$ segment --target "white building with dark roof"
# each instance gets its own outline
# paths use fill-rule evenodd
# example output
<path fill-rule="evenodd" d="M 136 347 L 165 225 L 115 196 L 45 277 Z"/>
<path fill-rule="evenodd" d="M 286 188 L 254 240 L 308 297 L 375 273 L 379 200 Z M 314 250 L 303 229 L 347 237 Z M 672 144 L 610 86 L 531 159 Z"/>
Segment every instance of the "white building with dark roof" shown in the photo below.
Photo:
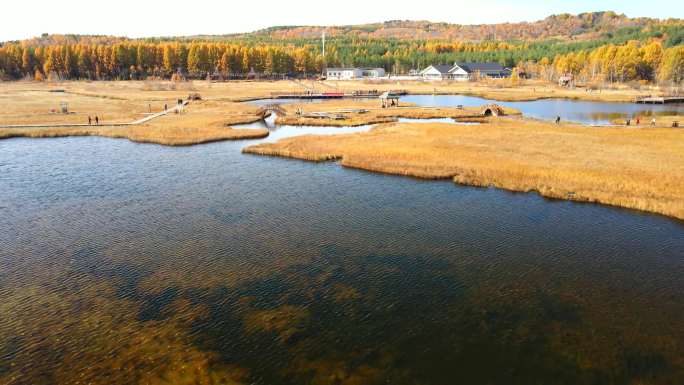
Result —
<path fill-rule="evenodd" d="M 456 80 L 468 80 L 478 76 L 480 77 L 501 78 L 506 78 L 511 76 L 511 71 L 505 68 L 498 63 L 492 62 L 488 62 L 484 63 L 455 63 L 448 73 L 452 74 L 452 78 Z"/>
<path fill-rule="evenodd" d="M 421 77 L 426 80 L 446 80 L 450 78 L 449 70 L 454 66 L 448 65 L 431 65 L 418 73 Z"/>
<path fill-rule="evenodd" d="M 511 76 L 511 71 L 503 67 L 497 63 L 456 63 L 453 65 L 432 65 L 421 71 L 420 76 L 426 80 L 447 80 L 468 81 L 477 78 L 487 77 L 494 78 L 505 78 Z"/>

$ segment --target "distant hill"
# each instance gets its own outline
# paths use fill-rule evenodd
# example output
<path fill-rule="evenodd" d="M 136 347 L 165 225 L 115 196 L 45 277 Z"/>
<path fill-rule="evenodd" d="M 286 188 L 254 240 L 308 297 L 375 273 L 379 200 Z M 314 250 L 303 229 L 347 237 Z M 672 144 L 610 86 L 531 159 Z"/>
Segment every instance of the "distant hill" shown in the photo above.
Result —
<path fill-rule="evenodd" d="M 41 36 L 20 41 L 26 45 L 33 46 L 64 45 L 62 44 L 93 44 L 110 45 L 121 41 L 132 40 L 125 37 L 120 37 L 100 35 L 88 35 L 68 34 L 64 35 L 60 34 L 48 34 L 46 33 Z"/>
<path fill-rule="evenodd" d="M 594 38 L 629 27 L 642 28 L 663 24 L 681 24 L 681 19 L 662 20 L 647 18 L 632 18 L 610 11 L 573 15 L 567 14 L 553 15 L 539 21 L 532 22 L 466 25 L 420 21 L 405 21 L 397 20 L 371 24 L 326 27 L 318 26 L 286 26 L 274 27 L 250 33 L 234 35 L 231 37 L 268 37 L 272 39 L 303 39 L 319 37 L 324 29 L 329 36 L 342 36 L 368 38 L 385 38 L 431 40 L 464 40 L 469 41 L 492 40 L 536 40 L 554 38 L 582 40 Z"/>
<path fill-rule="evenodd" d="M 257 31 L 246 33 L 218 35 L 202 35 L 171 37 L 153 37 L 141 39 L 128 39 L 124 37 L 80 35 L 47 35 L 26 40 L 26 44 L 33 46 L 59 44 L 109 44 L 126 40 L 205 40 L 218 41 L 259 39 L 266 40 L 313 39 L 320 37 L 324 29 L 329 37 L 338 37 L 382 39 L 392 38 L 402 40 L 448 40 L 471 41 L 494 40 L 509 41 L 513 40 L 528 41 L 536 41 L 554 38 L 564 40 L 580 41 L 604 37 L 608 34 L 629 29 L 642 30 L 665 25 L 684 24 L 684 20 L 680 19 L 663 20 L 648 18 L 632 18 L 610 11 L 575 14 L 567 14 L 553 15 L 539 21 L 531 22 L 467 25 L 420 21 L 396 20 L 370 24 L 339 26 L 277 26 Z"/>

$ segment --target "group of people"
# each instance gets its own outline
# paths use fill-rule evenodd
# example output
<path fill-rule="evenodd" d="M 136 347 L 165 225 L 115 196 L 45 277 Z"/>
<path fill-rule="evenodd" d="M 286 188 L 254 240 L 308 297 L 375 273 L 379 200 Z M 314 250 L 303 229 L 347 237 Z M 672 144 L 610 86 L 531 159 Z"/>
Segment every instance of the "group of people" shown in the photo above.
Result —
<path fill-rule="evenodd" d="M 636 125 L 640 125 L 641 121 L 641 119 L 638 115 L 635 119 L 635 121 Z M 631 119 L 627 118 L 625 124 L 626 126 L 630 126 L 632 122 Z M 560 124 L 561 118 L 560 116 L 557 116 L 555 120 L 556 125 L 557 124 Z M 651 119 L 651 126 L 655 126 L 656 124 L 656 119 L 655 117 Z M 674 127 L 674 122 L 673 125 Z"/>
<path fill-rule="evenodd" d="M 382 99 L 382 108 L 386 108 L 398 106 L 398 101 L 394 99 Z"/>
<path fill-rule="evenodd" d="M 635 121 L 636 125 L 640 125 L 641 121 L 641 119 L 638 115 L 635 119 Z M 657 118 L 653 117 L 650 122 L 651 126 L 655 126 L 656 124 L 656 119 Z M 628 118 L 626 121 L 626 126 L 630 126 L 631 124 L 631 119 Z"/>
<path fill-rule="evenodd" d="M 94 117 L 95 125 L 99 125 L 99 118 L 96 114 Z M 90 117 L 92 116 L 88 116 L 88 125 L 92 125 L 92 120 L 94 120 Z"/>

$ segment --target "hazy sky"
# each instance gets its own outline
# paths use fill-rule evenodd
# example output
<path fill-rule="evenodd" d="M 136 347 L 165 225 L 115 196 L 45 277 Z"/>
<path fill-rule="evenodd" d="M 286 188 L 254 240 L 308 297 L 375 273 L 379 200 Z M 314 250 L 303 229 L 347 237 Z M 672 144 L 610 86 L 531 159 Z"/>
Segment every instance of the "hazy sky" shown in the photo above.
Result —
<path fill-rule="evenodd" d="M 1 4 L 0 41 L 33 37 L 45 33 L 101 34 L 134 37 L 230 33 L 250 31 L 276 25 L 330 25 L 355 24 L 400 19 L 440 21 L 454 23 L 469 24 L 526 21 L 534 21 L 552 14 L 612 10 L 632 17 L 641 16 L 661 18 L 684 18 L 684 0 L 578 0 L 524 0 L 412 1 L 390 0 L 386 1 L 360 0 L 260 0 L 244 1 L 168 0 L 161 4 L 147 0 L 112 0 L 108 1 L 90 0 L 33 0 L 29 1 L 9 0 Z"/>

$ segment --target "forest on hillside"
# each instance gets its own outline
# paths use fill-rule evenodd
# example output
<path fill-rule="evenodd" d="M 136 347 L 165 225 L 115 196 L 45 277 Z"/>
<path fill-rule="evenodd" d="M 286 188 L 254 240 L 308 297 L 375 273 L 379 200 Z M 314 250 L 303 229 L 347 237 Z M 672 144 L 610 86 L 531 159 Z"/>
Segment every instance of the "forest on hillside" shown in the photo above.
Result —
<path fill-rule="evenodd" d="M 496 39 L 444 38 L 446 31 L 461 29 L 461 36 L 470 36 L 462 31 L 474 31 L 483 26 L 457 26 L 440 23 L 410 22 L 389 22 L 377 25 L 347 27 L 344 33 L 333 29 L 323 58 L 319 38 L 307 33 L 320 27 L 279 27 L 242 35 L 133 39 L 104 36 L 46 35 L 30 40 L 4 43 L 0 47 L 0 78 L 7 80 L 27 78 L 41 79 L 136 79 L 181 77 L 186 78 L 242 78 L 253 75 L 268 76 L 314 76 L 321 73 L 324 66 L 383 67 L 389 74 L 404 74 L 430 65 L 469 61 L 496 61 L 509 68 L 518 67 L 527 74 L 552 80 L 561 74 L 570 73 L 585 81 L 655 81 L 681 83 L 684 76 L 684 20 L 631 19 L 605 12 L 591 14 L 553 16 L 535 23 L 500 24 L 485 27 L 499 31 Z M 387 30 L 412 29 L 439 30 L 438 38 L 422 39 L 418 33 L 412 38 L 403 38 L 403 32 L 386 38 Z M 502 39 L 516 34 L 503 32 L 521 24 L 527 25 L 526 40 Z"/>

